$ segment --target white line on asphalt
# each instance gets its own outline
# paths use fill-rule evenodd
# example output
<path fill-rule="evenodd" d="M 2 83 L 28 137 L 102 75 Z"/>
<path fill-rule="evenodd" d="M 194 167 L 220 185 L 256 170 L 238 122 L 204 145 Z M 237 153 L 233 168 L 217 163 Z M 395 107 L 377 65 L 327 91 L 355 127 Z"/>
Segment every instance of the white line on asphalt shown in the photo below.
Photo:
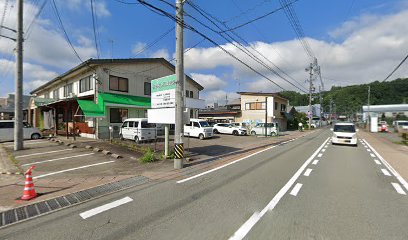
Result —
<path fill-rule="evenodd" d="M 34 177 L 32 178 L 35 179 L 42 178 L 47 176 L 54 175 L 61 173 L 72 171 L 80 169 L 82 169 L 95 166 L 111 163 L 116 162 L 114 161 L 105 161 L 107 162 L 103 162 L 95 164 L 87 165 L 75 168 L 68 169 L 55 172 L 45 174 Z"/>
<path fill-rule="evenodd" d="M 326 150 L 327 149 L 322 149 L 321 152 L 325 152 Z"/>
<path fill-rule="evenodd" d="M 307 166 L 323 147 L 324 145 L 330 138 L 329 138 L 304 162 L 304 163 L 292 177 L 280 190 L 268 204 L 259 214 L 257 213 L 253 214 L 234 234 L 234 235 L 229 238 L 229 240 L 242 240 L 263 216 L 269 211 L 273 210 L 280 200 L 287 192 L 292 186 Z"/>
<path fill-rule="evenodd" d="M 408 189 L 408 184 L 404 178 L 388 163 L 372 146 L 364 139 L 364 140 L 366 143 L 371 149 L 378 157 L 380 160 L 388 169 L 399 181 L 405 188 L 407 191 Z"/>
<path fill-rule="evenodd" d="M 381 165 L 381 162 L 376 159 L 374 160 L 377 165 Z"/>
<path fill-rule="evenodd" d="M 283 142 L 279 144 L 262 150 L 258 152 L 256 152 L 242 158 L 238 159 L 226 164 L 215 168 L 201 173 L 184 179 L 177 181 L 178 184 L 181 183 L 187 182 L 188 181 L 202 176 L 218 170 L 246 159 L 263 152 L 274 148 L 281 145 L 288 143 L 288 142 L 296 140 L 298 138 Z"/>
<path fill-rule="evenodd" d="M 83 219 L 86 219 L 93 216 L 103 212 L 114 208 L 122 205 L 133 201 L 133 199 L 129 197 L 126 197 L 115 201 L 101 206 L 87 211 L 83 212 L 79 214 Z"/>
<path fill-rule="evenodd" d="M 42 164 L 42 163 L 58 161 L 72 158 L 76 158 L 86 156 L 92 155 L 95 153 L 89 153 L 87 154 L 83 154 L 71 156 L 64 157 L 53 159 L 41 161 L 29 163 L 21 165 L 22 166 L 27 166 L 35 164 Z"/>
<path fill-rule="evenodd" d="M 382 171 L 384 175 L 388 176 L 392 176 L 391 175 L 386 169 L 381 169 L 381 171 Z"/>
<path fill-rule="evenodd" d="M 370 156 L 374 158 L 376 156 L 372 153 L 370 153 Z"/>
<path fill-rule="evenodd" d="M 311 163 L 314 165 L 316 165 L 319 161 L 320 160 L 315 160 Z"/>
<path fill-rule="evenodd" d="M 397 183 L 391 183 L 392 185 L 399 194 L 406 195 L 405 191 L 403 190 L 401 186 Z"/>
<path fill-rule="evenodd" d="M 308 168 L 305 172 L 304 175 L 305 176 L 309 176 L 313 169 Z"/>
<path fill-rule="evenodd" d="M 304 184 L 297 183 L 290 193 L 290 195 L 297 196 L 298 193 L 303 185 Z"/>
<path fill-rule="evenodd" d="M 40 141 L 38 142 L 33 142 L 27 143 L 23 143 L 23 145 L 32 145 L 36 144 L 49 143 L 48 141 Z M 6 144 L 8 145 L 3 145 L 7 147 L 14 146 L 14 144 Z"/>
<path fill-rule="evenodd" d="M 51 153 L 55 153 L 65 151 L 69 151 L 74 149 L 61 149 L 63 150 L 58 150 L 46 152 L 36 153 L 24 155 L 17 156 L 14 158 L 19 158 L 33 156 L 47 154 Z"/>
<path fill-rule="evenodd" d="M 372 152 L 371 151 L 368 147 L 367 150 L 368 152 Z"/>
<path fill-rule="evenodd" d="M 320 157 L 318 158 L 322 157 L 323 154 L 321 152 L 320 155 L 319 153 L 317 157 Z"/>

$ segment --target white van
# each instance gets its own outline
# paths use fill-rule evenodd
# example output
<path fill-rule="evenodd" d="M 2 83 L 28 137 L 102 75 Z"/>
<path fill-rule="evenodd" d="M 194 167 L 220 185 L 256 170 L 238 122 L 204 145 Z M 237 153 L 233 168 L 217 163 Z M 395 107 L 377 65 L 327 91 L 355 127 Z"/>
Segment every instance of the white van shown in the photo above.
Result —
<path fill-rule="evenodd" d="M 14 139 L 14 120 L 0 120 L 0 141 L 13 141 Z M 42 138 L 42 134 L 40 130 L 37 128 L 35 128 L 30 125 L 26 122 L 23 122 L 23 138 L 26 139 L 37 139 Z"/>
<path fill-rule="evenodd" d="M 193 137 L 197 137 L 202 140 L 206 138 L 212 138 L 213 136 L 213 129 L 209 124 L 207 121 L 200 119 L 190 119 L 190 123 L 184 125 L 184 136 Z"/>
<path fill-rule="evenodd" d="M 146 118 L 129 118 L 124 121 L 121 127 L 120 132 L 120 139 L 127 139 L 134 140 L 137 144 L 141 141 L 155 140 L 157 136 L 156 127 L 156 125 L 152 123 L 148 123 L 148 119 Z"/>
<path fill-rule="evenodd" d="M 331 131 L 333 131 L 332 141 L 332 145 L 339 144 L 343 144 L 357 146 L 357 132 L 358 130 L 353 123 L 348 123 L 342 122 L 340 123 L 336 123 L 332 129 L 331 127 Z"/>

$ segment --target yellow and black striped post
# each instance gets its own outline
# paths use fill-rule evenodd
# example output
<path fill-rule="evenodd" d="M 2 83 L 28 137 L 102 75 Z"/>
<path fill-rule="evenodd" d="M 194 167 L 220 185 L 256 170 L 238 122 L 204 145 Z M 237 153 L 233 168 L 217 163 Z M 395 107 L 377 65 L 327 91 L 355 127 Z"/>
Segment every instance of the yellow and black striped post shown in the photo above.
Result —
<path fill-rule="evenodd" d="M 176 143 L 175 146 L 175 159 L 183 159 L 184 157 L 184 150 L 183 143 Z"/>

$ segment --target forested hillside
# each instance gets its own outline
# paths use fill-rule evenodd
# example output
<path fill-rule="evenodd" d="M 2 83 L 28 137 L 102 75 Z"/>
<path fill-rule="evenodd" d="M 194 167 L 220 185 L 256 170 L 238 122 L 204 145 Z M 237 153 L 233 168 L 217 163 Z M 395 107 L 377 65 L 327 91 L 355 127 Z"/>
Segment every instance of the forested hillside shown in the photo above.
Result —
<path fill-rule="evenodd" d="M 328 111 L 331 98 L 336 106 L 336 112 L 341 113 L 353 113 L 357 111 L 360 111 L 362 106 L 367 104 L 368 92 L 368 85 L 371 88 L 370 105 L 391 104 L 395 104 L 408 103 L 408 78 L 403 79 L 398 79 L 386 82 L 381 82 L 377 81 L 367 84 L 347 86 L 345 87 L 332 87 L 329 91 L 323 92 L 323 104 L 326 112 Z M 292 91 L 286 91 L 279 94 L 290 100 L 289 101 L 291 106 L 308 105 L 308 94 L 302 94 Z M 319 103 L 318 95 L 315 95 L 313 103 Z"/>

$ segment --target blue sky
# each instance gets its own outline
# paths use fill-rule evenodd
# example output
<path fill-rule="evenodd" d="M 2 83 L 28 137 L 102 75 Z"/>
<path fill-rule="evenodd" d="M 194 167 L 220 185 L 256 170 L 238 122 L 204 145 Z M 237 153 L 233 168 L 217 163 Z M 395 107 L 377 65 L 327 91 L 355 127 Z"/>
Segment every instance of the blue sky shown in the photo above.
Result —
<path fill-rule="evenodd" d="M 292 4 L 305 35 L 305 39 L 320 63 L 326 87 L 364 83 L 383 79 L 401 60 L 408 50 L 408 27 L 405 23 L 408 16 L 408 0 L 344 0 L 340 1 L 316 0 L 299 0 Z M 97 18 L 98 43 L 101 58 L 119 58 L 142 57 L 164 57 L 169 60 L 173 58 L 175 50 L 175 39 L 174 22 L 166 17 L 160 16 L 139 4 L 124 4 L 114 0 L 93 0 Z M 209 102 L 237 98 L 237 91 L 255 91 L 274 92 L 282 90 L 297 90 L 293 86 L 285 82 L 270 71 L 252 60 L 231 44 L 190 17 L 185 16 L 186 23 L 190 24 L 262 74 L 282 87 L 278 87 L 238 62 L 206 40 L 185 54 L 185 62 L 186 72 L 203 85 L 206 90 L 200 95 Z M 246 41 L 235 39 L 269 65 L 273 63 L 297 81 L 300 88 L 305 87 L 307 75 L 304 70 L 310 61 L 298 40 L 284 12 L 281 10 L 233 32 Z M 48 0 L 40 15 L 26 34 L 25 51 L 25 68 L 24 87 L 25 93 L 80 63 L 66 41 L 52 9 L 52 0 Z M 90 0 L 55 0 L 63 23 L 72 43 L 82 59 L 97 58 L 92 23 Z M 280 0 L 189 0 L 194 4 L 199 6 L 229 27 L 234 27 L 279 8 Z M 13 42 L 4 38 L 0 38 L 0 82 L 3 86 L 0 90 L 0 97 L 13 91 L 14 69 Z M 0 18 L 5 12 L 4 26 L 15 28 L 15 1 L 0 0 Z M 44 0 L 25 1 L 25 23 L 27 27 L 38 12 Z M 186 29 L 185 34 L 185 47 L 188 48 L 202 40 L 200 36 Z M 215 27 L 187 3 L 184 11 L 208 26 Z M 173 14 L 175 10 L 159 0 L 148 0 L 148 2 Z M 171 32 L 151 47 L 138 55 L 135 54 L 167 31 Z M 395 73 L 394 78 L 408 76 L 408 65 L 404 65 Z M 9 32 L 2 30 L 0 34 L 11 36 Z M 120 0 L 124 2 L 135 3 L 135 0 Z M 263 54 L 254 53 L 253 49 Z M 6 1 L 8 6 L 4 12 Z"/>

